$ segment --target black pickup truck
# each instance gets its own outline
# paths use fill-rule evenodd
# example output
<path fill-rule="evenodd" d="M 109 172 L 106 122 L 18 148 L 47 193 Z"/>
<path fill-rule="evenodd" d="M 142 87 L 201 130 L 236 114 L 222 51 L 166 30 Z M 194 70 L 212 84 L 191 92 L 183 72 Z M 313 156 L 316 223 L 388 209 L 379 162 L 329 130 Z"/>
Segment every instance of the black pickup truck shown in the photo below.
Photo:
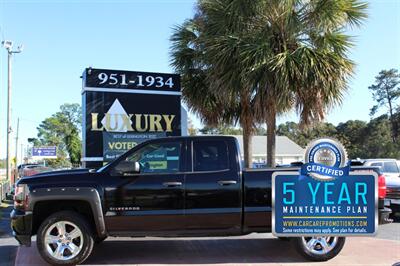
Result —
<path fill-rule="evenodd" d="M 203 137 L 176 137 L 151 140 L 137 146 L 109 164 L 97 170 L 84 169 L 43 173 L 20 179 L 16 185 L 14 208 L 11 215 L 13 233 L 21 245 L 31 245 L 31 236 L 37 235 L 37 247 L 42 257 L 52 265 L 68 265 L 81 263 L 89 256 L 95 243 L 100 242 L 108 236 L 227 236 L 248 234 L 254 232 L 271 232 L 271 174 L 276 171 L 298 171 L 298 167 L 249 170 L 243 170 L 237 141 L 234 137 L 214 136 Z M 337 255 L 345 243 L 344 237 L 292 238 L 292 243 L 301 254 L 311 260 L 327 260 Z M 380 204 L 380 222 L 387 222 L 389 211 Z M 384 183 L 380 182 L 380 196 L 384 197 Z M 378 168 L 368 167 L 376 172 Z"/>

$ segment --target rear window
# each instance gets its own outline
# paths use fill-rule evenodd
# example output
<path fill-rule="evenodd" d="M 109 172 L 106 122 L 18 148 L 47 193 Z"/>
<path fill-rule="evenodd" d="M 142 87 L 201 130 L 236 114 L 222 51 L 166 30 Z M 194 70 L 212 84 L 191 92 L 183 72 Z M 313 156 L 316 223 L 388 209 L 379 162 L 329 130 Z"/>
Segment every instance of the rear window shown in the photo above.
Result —
<path fill-rule="evenodd" d="M 396 162 L 375 162 L 370 164 L 372 166 L 377 166 L 381 167 L 382 172 L 387 173 L 399 173 L 399 169 Z"/>
<path fill-rule="evenodd" d="M 201 141 L 193 141 L 193 171 L 212 171 L 225 170 L 229 168 L 228 159 L 228 149 L 226 143 L 223 141 L 205 141 L 199 140 Z"/>

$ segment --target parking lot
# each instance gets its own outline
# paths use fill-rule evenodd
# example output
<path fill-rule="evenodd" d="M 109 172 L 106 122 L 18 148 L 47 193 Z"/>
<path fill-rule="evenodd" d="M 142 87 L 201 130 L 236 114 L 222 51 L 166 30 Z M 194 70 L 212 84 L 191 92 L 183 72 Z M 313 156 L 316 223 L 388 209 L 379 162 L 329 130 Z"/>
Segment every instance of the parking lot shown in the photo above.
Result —
<path fill-rule="evenodd" d="M 189 264 L 196 265 L 216 264 L 237 265 L 310 265 L 291 248 L 290 242 L 278 240 L 270 234 L 253 234 L 245 236 L 226 238 L 110 238 L 95 247 L 94 251 L 84 265 L 150 265 L 154 264 L 179 265 L 185 265 Z M 322 263 L 311 263 L 315 265 L 391 265 L 400 261 L 400 218 L 393 223 L 380 226 L 376 237 L 347 238 L 347 242 L 339 255 L 330 261 Z M 0 225 L 0 265 L 4 266 L 23 265 L 47 265 L 40 257 L 36 249 L 36 244 L 34 241 L 31 247 L 18 247 L 17 243 L 11 235 L 9 224 L 9 213 L 11 206 L 4 208 L 5 204 L 1 210 L 2 217 Z"/>
<path fill-rule="evenodd" d="M 290 242 L 279 240 L 270 234 L 252 234 L 247 236 L 228 238 L 184 238 L 180 239 L 172 238 L 110 238 L 95 247 L 94 251 L 84 265 L 152 265 L 156 264 L 179 265 L 200 265 L 214 264 L 247 265 L 310 265 L 291 248 Z M 400 223 L 382 226 L 378 235 L 374 238 L 365 237 L 355 238 L 348 238 L 345 247 L 337 257 L 327 262 L 321 263 L 311 263 L 315 265 L 392 265 L 400 261 Z M 46 265 L 38 255 L 34 242 L 31 248 L 18 248 L 15 265 Z"/>

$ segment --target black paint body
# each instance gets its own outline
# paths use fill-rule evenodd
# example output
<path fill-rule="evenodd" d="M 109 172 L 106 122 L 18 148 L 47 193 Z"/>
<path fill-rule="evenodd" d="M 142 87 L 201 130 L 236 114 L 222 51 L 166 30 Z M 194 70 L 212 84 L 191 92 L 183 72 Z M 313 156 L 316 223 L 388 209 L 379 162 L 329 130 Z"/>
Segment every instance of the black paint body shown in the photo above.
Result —
<path fill-rule="evenodd" d="M 254 170 L 242 170 L 237 140 L 233 137 L 211 136 L 206 137 L 173 137 L 153 140 L 140 144 L 130 151 L 105 167 L 97 171 L 83 170 L 52 172 L 21 179 L 18 184 L 27 184 L 33 196 L 39 189 L 72 188 L 92 188 L 97 191 L 100 199 L 106 234 L 113 236 L 188 236 L 239 235 L 254 232 L 271 232 L 271 208 L 272 204 L 271 191 L 271 177 L 273 172 L 280 171 L 298 171 L 298 168 L 277 168 Z M 150 143 L 162 143 L 164 142 L 180 142 L 182 161 L 179 171 L 173 174 L 155 173 L 139 173 L 128 176 L 123 176 L 112 172 L 116 165 L 131 153 Z M 220 141 L 226 143 L 228 160 L 229 164 L 226 170 L 200 172 L 193 171 L 193 159 L 192 142 L 197 140 L 204 141 Z M 17 237 L 23 243 L 26 238 L 31 236 L 31 228 L 32 216 L 36 215 L 32 201 L 24 213 L 15 209 L 12 225 Z M 56 201 L 69 192 L 61 192 L 45 198 Z M 35 196 L 35 202 L 39 202 L 41 197 Z M 169 187 L 165 184 L 177 184 Z"/>

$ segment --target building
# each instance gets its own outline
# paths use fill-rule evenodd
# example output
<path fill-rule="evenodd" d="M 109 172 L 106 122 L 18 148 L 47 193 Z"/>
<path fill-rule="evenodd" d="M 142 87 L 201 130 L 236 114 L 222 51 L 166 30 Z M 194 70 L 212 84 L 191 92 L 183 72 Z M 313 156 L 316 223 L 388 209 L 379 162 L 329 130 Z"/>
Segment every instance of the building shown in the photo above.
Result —
<path fill-rule="evenodd" d="M 289 138 L 285 136 L 276 136 L 276 164 L 280 165 L 283 164 L 289 164 L 293 162 L 303 161 L 304 159 L 305 149 L 301 147 Z M 267 136 L 253 136 L 252 141 L 252 145 L 253 163 L 265 163 L 267 154 Z M 240 135 L 233 136 L 238 140 L 240 147 L 242 159 L 243 157 L 243 137 Z"/>

